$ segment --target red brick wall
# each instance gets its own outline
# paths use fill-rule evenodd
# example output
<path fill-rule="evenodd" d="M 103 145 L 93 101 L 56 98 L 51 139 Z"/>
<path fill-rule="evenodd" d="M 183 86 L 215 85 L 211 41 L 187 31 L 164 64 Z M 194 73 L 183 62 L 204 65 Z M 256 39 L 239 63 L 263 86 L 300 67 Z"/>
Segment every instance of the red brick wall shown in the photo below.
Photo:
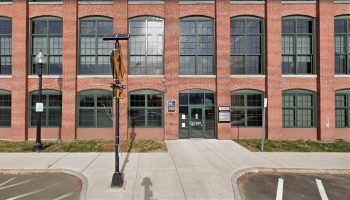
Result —
<path fill-rule="evenodd" d="M 66 1 L 62 4 L 55 5 L 29 4 L 21 0 L 14 0 L 11 5 L 0 5 L 0 15 L 13 18 L 13 62 L 11 78 L 0 78 L 0 90 L 12 90 L 12 129 L 0 128 L 0 139 L 9 139 L 18 140 L 33 139 L 34 129 L 27 129 L 28 104 L 27 93 L 38 89 L 38 80 L 35 76 L 27 77 L 28 40 L 28 25 L 31 18 L 42 16 L 54 16 L 63 18 L 63 70 L 62 77 L 43 78 L 43 89 L 53 89 L 62 91 L 63 98 L 62 105 L 62 127 L 58 129 L 43 129 L 43 139 L 53 139 L 59 131 L 63 140 L 86 139 L 92 138 L 113 139 L 113 128 L 105 129 L 99 129 L 77 128 L 77 94 L 81 91 L 91 89 L 99 89 L 110 90 L 111 76 L 101 77 L 91 77 L 78 76 L 77 67 L 78 22 L 79 18 L 93 15 L 114 18 L 114 31 L 120 33 L 128 33 L 128 19 L 133 17 L 149 15 L 163 18 L 165 22 L 164 33 L 164 76 L 154 76 L 146 77 L 132 76 L 124 78 L 123 83 L 128 86 L 123 99 L 120 102 L 120 131 L 122 138 L 130 138 L 131 131 L 127 125 L 127 92 L 143 89 L 149 89 L 161 91 L 164 95 L 164 128 L 152 129 L 135 129 L 138 138 L 177 139 L 179 126 L 178 106 L 175 113 L 167 113 L 167 99 L 177 100 L 175 105 L 179 104 L 179 92 L 192 89 L 202 89 L 215 92 L 217 101 L 216 106 L 230 106 L 230 93 L 237 90 L 246 89 L 258 90 L 266 93 L 268 99 L 267 124 L 266 130 L 268 139 L 315 139 L 330 140 L 342 138 L 350 140 L 349 129 L 335 129 L 334 95 L 336 90 L 350 88 L 350 77 L 334 77 L 334 16 L 350 14 L 350 4 L 334 4 L 333 0 L 323 0 L 316 4 L 283 4 L 278 0 L 267 0 L 265 4 L 245 5 L 231 4 L 229 0 L 219 0 L 211 4 L 181 4 L 177 1 L 167 1 L 163 4 L 128 4 L 127 0 L 114 0 L 112 4 L 79 4 L 75 1 Z M 179 67 L 179 18 L 195 15 L 212 17 L 216 23 L 216 76 L 204 77 L 184 77 L 178 75 Z M 316 33 L 317 41 L 317 62 L 318 76 L 305 78 L 295 77 L 283 77 L 281 71 L 281 31 L 282 17 L 289 15 L 302 15 L 314 17 L 318 23 Z M 265 18 L 266 53 L 265 76 L 254 77 L 230 76 L 230 17 L 247 15 Z M 318 127 L 307 129 L 288 129 L 282 128 L 282 91 L 291 89 L 303 89 L 316 92 L 319 102 Z M 261 138 L 261 128 L 231 128 L 230 123 L 217 123 L 217 135 L 218 139 L 239 138 Z M 127 66 L 127 41 L 121 41 L 125 66 Z"/>

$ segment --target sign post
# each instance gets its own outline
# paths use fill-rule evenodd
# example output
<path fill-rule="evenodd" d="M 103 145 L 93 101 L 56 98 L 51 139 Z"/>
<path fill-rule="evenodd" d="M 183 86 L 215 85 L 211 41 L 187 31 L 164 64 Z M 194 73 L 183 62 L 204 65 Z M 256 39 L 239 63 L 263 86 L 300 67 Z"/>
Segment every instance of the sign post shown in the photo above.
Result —
<path fill-rule="evenodd" d="M 265 98 L 264 99 L 264 104 L 262 116 L 262 140 L 261 147 L 261 151 L 264 151 L 264 147 L 265 133 L 265 114 L 267 106 L 267 100 L 269 99 Z"/>
<path fill-rule="evenodd" d="M 113 97 L 115 101 L 115 115 L 114 119 L 115 129 L 115 171 L 113 175 L 112 180 L 111 187 L 123 187 L 123 175 L 119 168 L 119 156 L 120 144 L 119 121 L 119 99 L 123 98 L 123 89 L 125 89 L 125 85 L 121 85 L 125 71 L 124 66 L 122 59 L 122 53 L 120 45 L 118 40 L 128 40 L 130 34 L 116 34 L 111 36 L 103 37 L 103 40 L 111 40 L 115 41 L 115 46 L 112 52 L 110 57 L 113 79 L 112 87 L 113 91 Z"/>

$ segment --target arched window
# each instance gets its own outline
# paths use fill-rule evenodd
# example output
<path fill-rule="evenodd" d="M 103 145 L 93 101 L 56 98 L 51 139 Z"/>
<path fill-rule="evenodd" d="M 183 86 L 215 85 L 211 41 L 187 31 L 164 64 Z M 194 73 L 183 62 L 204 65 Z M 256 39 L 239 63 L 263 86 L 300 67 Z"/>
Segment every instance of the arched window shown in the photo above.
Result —
<path fill-rule="evenodd" d="M 31 20 L 30 27 L 30 46 L 31 50 L 30 57 L 31 66 L 30 71 L 31 74 L 38 74 L 39 70 L 38 66 L 35 62 L 35 57 L 39 52 L 41 50 L 47 59 L 46 63 L 43 66 L 43 74 L 49 74 L 53 75 L 58 74 L 62 74 L 62 19 L 54 17 L 42 17 L 36 18 Z"/>
<path fill-rule="evenodd" d="M 163 94 L 160 92 L 152 90 L 140 90 L 129 93 L 129 127 L 163 127 Z"/>
<path fill-rule="evenodd" d="M 316 103 L 315 96 L 314 92 L 303 90 L 289 90 L 283 92 L 283 101 L 282 105 L 283 113 L 283 127 L 288 128 L 306 128 L 315 127 L 315 115 Z"/>
<path fill-rule="evenodd" d="M 129 20 L 129 31 L 130 35 L 129 44 L 129 74 L 134 75 L 159 75 L 163 74 L 163 49 L 164 20 L 160 18 L 154 17 L 137 17 Z"/>
<path fill-rule="evenodd" d="M 12 62 L 12 20 L 9 18 L 4 17 L 0 17 L 0 75 L 9 74 L 11 74 Z"/>
<path fill-rule="evenodd" d="M 253 90 L 240 90 L 231 93 L 231 127 L 257 127 L 262 126 L 262 113 L 264 97 L 264 94 L 261 92 Z"/>
<path fill-rule="evenodd" d="M 350 16 L 340 16 L 335 18 L 334 32 L 335 34 L 335 73 L 338 74 L 349 74 L 350 72 Z"/>
<path fill-rule="evenodd" d="M 235 17 L 231 18 L 231 68 L 231 74 L 263 74 L 263 44 L 264 40 L 263 36 L 264 30 L 263 20 L 261 18 L 245 16 Z"/>
<path fill-rule="evenodd" d="M 315 26 L 314 19 L 309 17 L 295 16 L 290 16 L 282 18 L 282 74 L 315 74 L 315 59 L 316 61 L 315 52 L 315 46 L 314 42 L 315 38 Z"/>
<path fill-rule="evenodd" d="M 342 90 L 336 92 L 335 102 L 336 116 L 336 127 L 339 128 L 350 128 L 350 117 L 349 119 L 350 113 L 350 90 Z"/>
<path fill-rule="evenodd" d="M 84 91 L 79 93 L 78 102 L 79 117 L 78 118 L 78 127 L 97 128 L 108 128 L 113 127 L 113 123 L 112 118 L 113 120 L 112 107 L 113 103 L 112 98 L 112 92 L 103 90 L 90 90 Z"/>
<path fill-rule="evenodd" d="M 61 125 L 62 101 L 62 96 L 60 91 L 52 90 L 43 90 L 42 93 L 42 101 L 41 101 L 44 105 L 44 110 L 41 115 L 41 125 L 44 127 L 60 127 Z M 34 126 L 36 126 L 37 120 L 36 104 L 37 103 L 39 98 L 38 91 L 34 91 L 29 94 L 29 103 L 30 107 L 29 112 L 30 119 L 28 120 L 30 121 L 29 125 L 33 127 Z"/>
<path fill-rule="evenodd" d="M 112 41 L 103 41 L 104 36 L 113 34 L 113 20 L 109 18 L 101 17 L 90 17 L 86 18 L 80 19 L 79 24 L 79 56 L 80 54 L 79 63 L 79 74 L 100 75 L 111 75 L 110 56 L 113 45 Z"/>
<path fill-rule="evenodd" d="M 188 17 L 180 19 L 180 59 L 179 74 L 184 75 L 210 75 L 214 74 L 214 57 L 215 53 L 214 34 L 214 19 L 207 17 Z"/>
<path fill-rule="evenodd" d="M 0 90 L 0 127 L 10 127 L 11 125 L 11 92 L 3 90 Z"/>

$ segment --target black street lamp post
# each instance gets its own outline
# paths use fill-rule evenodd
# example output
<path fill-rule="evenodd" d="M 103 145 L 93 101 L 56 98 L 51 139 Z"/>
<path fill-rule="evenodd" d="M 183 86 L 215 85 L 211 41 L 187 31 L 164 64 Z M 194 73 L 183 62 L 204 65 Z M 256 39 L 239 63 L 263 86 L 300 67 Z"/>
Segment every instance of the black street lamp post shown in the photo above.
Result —
<path fill-rule="evenodd" d="M 37 121 L 37 126 L 36 141 L 34 146 L 34 150 L 35 152 L 39 152 L 42 150 L 41 133 L 41 113 L 43 112 L 43 108 L 42 95 L 42 71 L 43 65 L 46 61 L 46 58 L 40 49 L 40 52 L 36 55 L 35 60 L 36 64 L 38 64 L 39 68 L 39 74 L 38 72 L 39 80 L 39 91 L 38 100 L 36 103 Z"/>

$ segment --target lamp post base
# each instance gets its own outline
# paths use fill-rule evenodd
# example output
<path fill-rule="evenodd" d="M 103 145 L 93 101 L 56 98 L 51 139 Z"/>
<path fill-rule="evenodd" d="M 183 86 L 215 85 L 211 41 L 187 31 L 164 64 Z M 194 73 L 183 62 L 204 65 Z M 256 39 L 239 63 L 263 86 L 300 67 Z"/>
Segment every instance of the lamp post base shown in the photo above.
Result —
<path fill-rule="evenodd" d="M 33 148 L 33 151 L 38 152 L 40 152 L 42 149 L 42 143 L 38 142 L 36 142 Z"/>
<path fill-rule="evenodd" d="M 120 172 L 115 172 L 113 175 L 111 187 L 122 187 L 123 185 L 123 174 Z"/>

